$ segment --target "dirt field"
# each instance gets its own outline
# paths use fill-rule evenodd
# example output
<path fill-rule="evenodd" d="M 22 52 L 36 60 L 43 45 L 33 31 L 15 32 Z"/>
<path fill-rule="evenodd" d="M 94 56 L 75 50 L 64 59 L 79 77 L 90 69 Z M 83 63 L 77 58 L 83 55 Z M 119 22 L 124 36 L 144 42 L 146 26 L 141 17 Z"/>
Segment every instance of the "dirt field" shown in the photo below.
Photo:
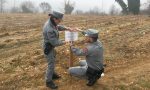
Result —
<path fill-rule="evenodd" d="M 105 69 L 105 76 L 100 79 L 93 87 L 88 87 L 84 84 L 86 84 L 86 80 L 81 80 L 77 78 L 68 75 L 67 70 L 67 61 L 69 58 L 69 52 L 66 51 L 66 48 L 70 49 L 68 45 L 59 47 L 57 48 L 57 52 L 56 71 L 63 77 L 60 79 L 55 81 L 58 86 L 59 86 L 59 90 L 150 90 L 150 17 L 146 16 L 65 16 L 64 22 L 62 24 L 67 26 L 74 27 L 79 27 L 83 29 L 88 28 L 95 28 L 100 30 L 100 39 L 104 45 L 105 51 L 105 63 L 108 65 Z M 49 90 L 45 86 L 44 78 L 46 66 L 47 64 L 43 54 L 42 47 L 42 29 L 43 25 L 48 18 L 47 15 L 23 14 L 0 14 L 0 90 Z M 84 57 L 75 57 L 75 65 L 80 59 Z M 63 39 L 65 33 L 61 32 L 61 38 Z M 82 36 L 79 37 L 82 38 Z"/>

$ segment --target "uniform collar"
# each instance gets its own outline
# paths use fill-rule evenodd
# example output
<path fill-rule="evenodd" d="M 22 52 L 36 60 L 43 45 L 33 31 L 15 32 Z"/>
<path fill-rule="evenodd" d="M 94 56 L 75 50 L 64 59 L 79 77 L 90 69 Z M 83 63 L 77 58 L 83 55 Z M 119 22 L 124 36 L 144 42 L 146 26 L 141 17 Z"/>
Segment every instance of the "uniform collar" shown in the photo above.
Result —
<path fill-rule="evenodd" d="M 53 27 L 54 28 L 56 28 L 57 25 L 50 19 L 49 20 L 49 25 Z"/>
<path fill-rule="evenodd" d="M 94 45 L 98 43 L 98 39 L 96 42 L 88 43 L 91 45 L 93 45 L 94 43 Z"/>

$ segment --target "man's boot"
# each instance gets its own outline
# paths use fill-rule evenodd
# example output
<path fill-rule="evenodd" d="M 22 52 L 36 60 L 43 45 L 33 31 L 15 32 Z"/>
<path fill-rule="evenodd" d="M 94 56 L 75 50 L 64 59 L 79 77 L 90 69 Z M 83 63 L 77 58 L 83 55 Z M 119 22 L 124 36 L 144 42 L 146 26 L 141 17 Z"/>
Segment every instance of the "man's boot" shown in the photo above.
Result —
<path fill-rule="evenodd" d="M 52 89 L 57 89 L 58 87 L 59 86 L 55 85 L 53 81 L 49 81 L 51 82 L 46 82 L 46 86 Z"/>
<path fill-rule="evenodd" d="M 61 78 L 62 77 L 57 74 L 55 72 L 52 77 L 53 80 Z"/>
<path fill-rule="evenodd" d="M 97 79 L 93 78 L 91 79 L 89 79 L 87 84 L 85 85 L 89 86 L 92 86 L 96 83 Z"/>

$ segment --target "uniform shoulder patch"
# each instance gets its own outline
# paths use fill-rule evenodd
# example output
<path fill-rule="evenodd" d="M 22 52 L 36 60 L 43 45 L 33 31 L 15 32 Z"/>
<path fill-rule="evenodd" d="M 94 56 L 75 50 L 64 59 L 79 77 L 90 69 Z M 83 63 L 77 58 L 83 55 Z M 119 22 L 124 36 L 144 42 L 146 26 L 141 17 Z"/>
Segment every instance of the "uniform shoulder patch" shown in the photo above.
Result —
<path fill-rule="evenodd" d="M 88 51 L 88 49 L 86 48 L 84 48 L 82 49 L 83 53 L 87 53 Z"/>

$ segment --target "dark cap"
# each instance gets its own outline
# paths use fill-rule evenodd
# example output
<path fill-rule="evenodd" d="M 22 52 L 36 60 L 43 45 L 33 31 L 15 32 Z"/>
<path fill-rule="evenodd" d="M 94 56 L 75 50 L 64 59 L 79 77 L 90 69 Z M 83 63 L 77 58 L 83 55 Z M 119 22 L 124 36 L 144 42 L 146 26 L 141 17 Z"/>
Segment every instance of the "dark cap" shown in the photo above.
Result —
<path fill-rule="evenodd" d="M 54 11 L 51 13 L 49 13 L 49 16 L 51 16 L 51 15 L 57 18 L 58 19 L 63 19 L 64 14 L 60 12 Z"/>
<path fill-rule="evenodd" d="M 83 35 L 91 37 L 98 37 L 99 31 L 94 29 L 89 29 L 87 30 L 82 32 Z"/>

